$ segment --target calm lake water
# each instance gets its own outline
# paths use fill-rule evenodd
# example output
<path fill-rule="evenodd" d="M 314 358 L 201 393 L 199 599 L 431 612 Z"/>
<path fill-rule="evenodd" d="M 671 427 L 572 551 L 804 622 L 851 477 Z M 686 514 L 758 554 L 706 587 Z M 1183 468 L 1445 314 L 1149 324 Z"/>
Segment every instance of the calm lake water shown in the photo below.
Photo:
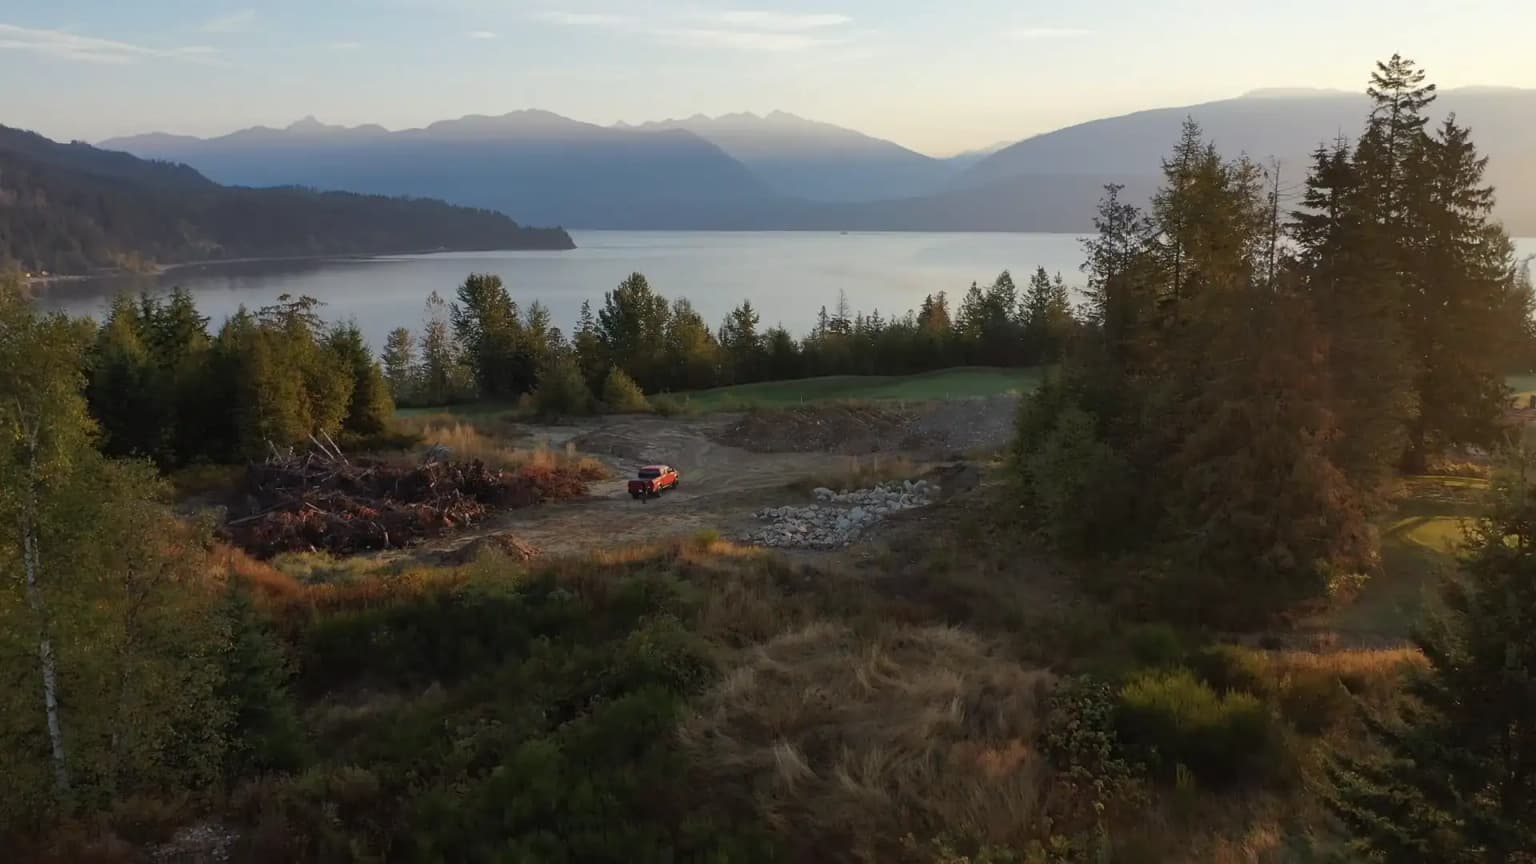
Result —
<path fill-rule="evenodd" d="M 395 326 L 419 329 L 426 295 L 435 289 L 451 302 L 456 286 L 471 272 L 498 273 L 521 305 L 538 299 L 549 307 L 558 326 L 569 332 L 585 299 L 599 307 L 603 295 L 633 271 L 645 274 L 655 290 L 670 298 L 688 297 L 712 327 L 745 298 L 760 310 L 764 326 L 780 323 L 798 335 L 810 329 L 821 306 L 833 307 L 841 289 L 854 309 L 890 316 L 917 306 L 928 292 L 947 291 L 954 303 L 973 281 L 988 283 L 1003 269 L 1011 270 L 1021 287 L 1037 265 L 1062 274 L 1070 285 L 1081 286 L 1082 249 L 1077 234 L 623 232 L 573 231 L 578 249 L 564 252 L 478 252 L 349 259 L 207 265 L 175 269 L 155 277 L 129 277 L 55 284 L 40 299 L 45 307 L 98 316 L 111 297 L 120 291 L 163 290 L 179 285 L 190 291 L 214 327 L 241 305 L 254 308 L 273 303 L 281 293 L 313 296 L 326 304 L 321 311 L 328 319 L 354 318 L 376 349 Z M 1522 254 L 1536 255 L 1536 238 L 1517 241 Z"/>

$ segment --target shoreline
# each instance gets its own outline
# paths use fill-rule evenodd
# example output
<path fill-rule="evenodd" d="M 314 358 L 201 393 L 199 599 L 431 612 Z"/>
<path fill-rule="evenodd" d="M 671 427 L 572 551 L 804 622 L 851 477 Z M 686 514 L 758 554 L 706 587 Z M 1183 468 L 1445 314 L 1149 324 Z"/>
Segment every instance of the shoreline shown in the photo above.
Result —
<path fill-rule="evenodd" d="M 565 249 L 464 249 L 442 248 L 370 253 L 349 253 L 204 259 L 155 265 L 150 270 L 131 270 L 119 268 L 105 269 L 82 274 L 52 274 L 44 276 L 23 275 L 22 282 L 24 288 L 40 287 L 45 289 L 50 286 L 110 279 L 133 278 L 159 278 L 172 271 L 196 267 L 272 263 L 295 263 L 329 261 L 368 261 L 394 257 L 456 252 L 497 252 L 504 251 L 561 253 L 580 248 L 574 245 Z"/>

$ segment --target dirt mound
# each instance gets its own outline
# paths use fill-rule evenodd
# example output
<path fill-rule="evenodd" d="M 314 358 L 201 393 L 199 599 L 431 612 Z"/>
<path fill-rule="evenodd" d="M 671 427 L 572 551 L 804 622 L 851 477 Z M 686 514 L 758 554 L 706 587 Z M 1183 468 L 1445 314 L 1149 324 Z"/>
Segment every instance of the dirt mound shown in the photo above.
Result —
<path fill-rule="evenodd" d="M 479 461 L 444 462 L 407 466 L 369 460 L 348 461 L 314 454 L 273 460 L 248 467 L 242 498 L 246 501 L 245 515 L 238 513 L 221 529 L 226 539 L 260 559 L 284 552 L 319 550 L 340 554 L 402 547 L 479 521 L 494 508 L 515 508 L 581 495 L 587 484 L 571 472 L 530 466 L 515 470 L 496 470 Z"/>
<path fill-rule="evenodd" d="M 1019 403 L 1018 395 L 1001 395 L 989 397 L 947 401 L 917 417 L 908 433 L 912 440 L 934 442 L 948 453 L 968 453 L 981 450 L 992 450 L 1006 446 L 1013 438 Z"/>
<path fill-rule="evenodd" d="M 808 405 L 776 410 L 752 412 L 725 429 L 720 435 L 722 443 L 757 452 L 780 453 L 826 452 L 857 455 L 887 451 L 899 447 L 910 448 L 911 426 L 915 418 L 912 412 L 892 407 L 855 405 Z"/>
<path fill-rule="evenodd" d="M 542 554 L 539 548 L 523 541 L 508 532 L 475 539 L 457 548 L 441 554 L 438 559 L 441 563 L 451 565 L 462 565 L 471 563 L 487 550 L 494 550 L 514 561 L 529 561 Z"/>

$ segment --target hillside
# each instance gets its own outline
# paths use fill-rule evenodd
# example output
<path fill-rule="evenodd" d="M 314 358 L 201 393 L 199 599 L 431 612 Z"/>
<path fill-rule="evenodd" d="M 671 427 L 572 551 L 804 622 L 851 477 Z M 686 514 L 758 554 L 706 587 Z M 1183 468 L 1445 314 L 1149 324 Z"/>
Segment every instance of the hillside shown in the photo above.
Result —
<path fill-rule="evenodd" d="M 778 194 L 812 201 L 843 202 L 932 194 L 970 163 L 932 158 L 889 141 L 831 124 L 811 120 L 776 110 L 764 116 L 742 113 L 708 117 L 699 114 L 685 119 L 650 122 L 633 128 L 652 130 L 685 130 L 713 143 L 747 167 Z"/>
<path fill-rule="evenodd" d="M 1154 181 L 1162 158 L 1186 117 L 1193 117 L 1225 155 L 1247 154 L 1261 161 L 1278 158 L 1290 182 L 1300 182 L 1310 163 L 1310 153 L 1320 144 L 1342 136 L 1351 140 L 1359 134 L 1370 108 L 1364 94 L 1308 90 L 1267 90 L 1209 103 L 1149 110 L 1084 123 L 1029 138 L 996 152 L 954 178 L 951 190 L 967 198 L 983 194 L 976 191 L 1022 175 L 1069 175 L 1105 182 L 1127 175 L 1144 177 L 1143 186 Z M 1470 130 L 1481 152 L 1490 158 L 1487 179 L 1500 191 L 1498 213 L 1514 234 L 1536 234 L 1536 91 L 1507 88 L 1465 88 L 1442 91 L 1430 112 L 1436 122 L 1452 112 Z"/>
<path fill-rule="evenodd" d="M 1317 144 L 1359 133 L 1369 108 L 1364 96 L 1333 91 L 1269 90 L 1209 103 L 1148 110 L 1071 126 L 1008 145 L 939 160 L 852 130 L 787 114 L 735 114 L 603 127 L 540 111 L 459 118 L 412 130 L 331 126 L 307 118 L 284 129 L 258 127 L 211 139 L 151 134 L 104 142 L 143 157 L 185 162 L 221 182 L 260 185 L 298 184 L 371 193 L 438 197 L 459 204 L 498 209 L 528 221 L 584 228 L 635 229 L 986 231 L 1089 231 L 1094 204 L 1108 181 L 1125 184 L 1129 200 L 1141 200 L 1157 181 L 1160 161 L 1187 116 L 1197 119 L 1224 154 L 1280 159 L 1285 176 L 1299 183 Z M 1464 88 L 1442 92 L 1433 116 L 1455 112 L 1490 160 L 1488 179 L 1500 192 L 1498 214 L 1516 235 L 1536 235 L 1536 90 Z"/>
<path fill-rule="evenodd" d="M 148 157 L 188 163 L 218 182 L 257 186 L 296 184 L 373 194 L 439 197 L 457 204 L 495 209 L 526 222 L 581 227 L 612 227 L 641 223 L 674 210 L 769 201 L 775 195 L 748 169 L 702 138 L 684 130 L 638 130 L 601 127 L 541 111 L 521 111 L 493 117 L 476 115 L 438 122 L 421 129 L 387 131 L 374 125 L 350 128 L 321 124 L 309 117 L 284 129 L 256 127 L 209 140 L 156 134 L 109 140 L 102 145 Z"/>
<path fill-rule="evenodd" d="M 113 267 L 133 268 L 192 260 L 342 254 L 376 254 L 439 249 L 569 249 L 575 246 L 563 230 L 523 228 L 502 214 L 449 205 L 436 200 L 391 198 L 297 188 L 256 189 L 220 186 L 185 165 L 149 161 L 79 143 L 61 144 L 30 132 L 0 126 L 0 263 L 13 262 L 24 269 L 68 274 Z"/>

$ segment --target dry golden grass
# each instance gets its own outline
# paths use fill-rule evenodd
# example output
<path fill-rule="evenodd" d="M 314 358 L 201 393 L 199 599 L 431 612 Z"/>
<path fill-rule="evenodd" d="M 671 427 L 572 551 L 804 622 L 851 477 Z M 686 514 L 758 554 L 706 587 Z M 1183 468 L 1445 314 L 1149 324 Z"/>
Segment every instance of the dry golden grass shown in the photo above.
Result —
<path fill-rule="evenodd" d="M 885 862 L 903 857 L 900 839 L 950 833 L 1017 848 L 1049 832 L 1044 819 L 1046 768 L 1032 746 L 1050 676 L 1001 657 L 974 636 L 954 628 L 894 626 L 864 636 L 843 625 L 820 622 L 784 634 L 747 653 L 743 662 L 700 700 L 680 735 L 699 770 L 722 788 L 751 789 L 754 809 L 793 846 L 795 860 Z"/>
<path fill-rule="evenodd" d="M 1412 669 L 1425 667 L 1428 661 L 1416 648 L 1403 647 L 1380 649 L 1355 649 L 1319 652 L 1299 651 L 1280 651 L 1268 655 L 1271 672 L 1280 683 L 1301 680 L 1309 676 L 1324 675 L 1338 680 L 1352 693 L 1369 702 L 1380 704 L 1390 699 L 1399 691 L 1404 674 Z"/>
<path fill-rule="evenodd" d="M 514 442 L 519 435 L 515 425 L 507 421 L 494 419 L 469 421 L 449 415 L 427 415 L 403 418 L 398 421 L 402 428 L 419 436 L 426 447 L 446 446 L 456 460 L 480 460 L 491 466 L 508 469 L 529 468 L 549 470 L 572 469 L 583 480 L 603 479 L 609 476 L 609 469 L 601 461 L 580 454 L 569 444 L 562 450 L 554 450 L 542 445 L 533 447 L 517 447 Z"/>

